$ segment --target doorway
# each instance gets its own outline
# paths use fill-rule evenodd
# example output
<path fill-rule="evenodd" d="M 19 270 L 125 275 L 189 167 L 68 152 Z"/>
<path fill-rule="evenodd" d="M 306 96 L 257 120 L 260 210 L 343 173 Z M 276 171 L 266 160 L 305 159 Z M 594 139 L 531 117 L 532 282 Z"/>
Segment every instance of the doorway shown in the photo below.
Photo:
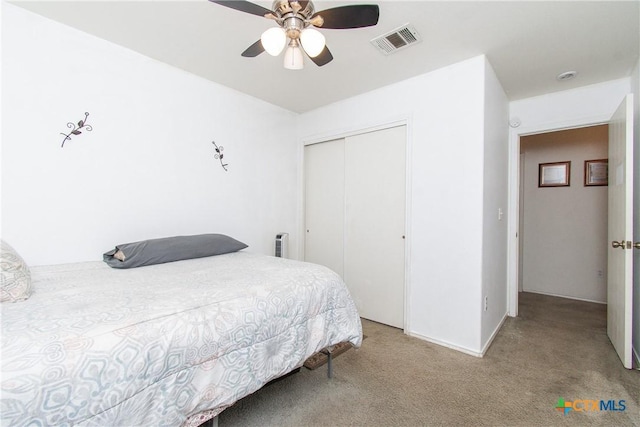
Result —
<path fill-rule="evenodd" d="M 520 137 L 520 197 L 518 290 L 606 304 L 607 299 L 607 189 L 606 182 L 594 180 L 593 171 L 606 171 L 606 160 L 608 156 L 608 124 L 598 125 L 528 135 Z M 556 185 L 546 186 L 540 182 L 541 168 L 558 165 L 567 169 L 567 181 Z"/>
<path fill-rule="evenodd" d="M 544 114 L 537 116 L 531 123 L 521 127 L 522 122 L 514 113 L 520 111 L 529 114 L 533 106 L 513 108 L 514 117 L 510 120 L 509 170 L 508 253 L 508 315 L 514 317 L 518 315 L 519 236 L 520 164 L 520 140 L 523 136 L 562 129 L 576 128 L 601 124 L 609 124 L 609 154 L 610 170 L 608 219 L 609 225 L 608 241 L 607 313 L 608 311 L 607 333 L 624 366 L 630 368 L 634 349 L 632 334 L 634 314 L 633 287 L 633 210 L 632 201 L 634 172 L 633 161 L 634 132 L 633 95 L 626 93 L 626 89 L 621 89 L 622 102 L 614 95 L 610 96 L 607 104 L 579 104 L 574 97 L 554 99 L 553 111 L 572 110 L 573 114 L 569 114 L 570 118 L 558 121 L 562 114 L 554 116 L 555 120 L 550 120 Z M 548 108 L 553 104 L 547 99 L 533 103 L 538 109 L 543 105 Z M 588 109 L 592 114 L 585 114 Z M 594 106 L 597 112 L 593 113 Z"/>

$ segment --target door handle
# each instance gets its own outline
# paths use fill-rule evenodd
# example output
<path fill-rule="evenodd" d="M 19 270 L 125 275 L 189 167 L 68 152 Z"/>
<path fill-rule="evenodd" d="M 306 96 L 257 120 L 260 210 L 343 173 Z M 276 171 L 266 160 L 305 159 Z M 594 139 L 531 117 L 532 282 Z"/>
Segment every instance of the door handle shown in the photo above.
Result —
<path fill-rule="evenodd" d="M 627 242 L 623 240 L 619 242 L 617 241 L 612 241 L 611 244 L 614 249 L 616 248 L 620 248 L 624 250 Z"/>
<path fill-rule="evenodd" d="M 640 249 L 640 242 L 635 242 L 633 245 L 634 248 L 636 249 Z"/>

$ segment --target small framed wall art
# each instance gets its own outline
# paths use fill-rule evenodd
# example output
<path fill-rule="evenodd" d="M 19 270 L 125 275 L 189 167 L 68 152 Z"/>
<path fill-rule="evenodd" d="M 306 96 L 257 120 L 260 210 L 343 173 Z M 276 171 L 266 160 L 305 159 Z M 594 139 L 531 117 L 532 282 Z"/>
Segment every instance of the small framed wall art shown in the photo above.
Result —
<path fill-rule="evenodd" d="M 570 186 L 570 171 L 571 161 L 562 161 L 564 162 L 542 163 L 539 164 L 539 172 L 538 187 L 557 187 Z"/>
<path fill-rule="evenodd" d="M 584 186 L 608 186 L 608 159 L 598 159 L 596 160 L 586 160 L 584 163 Z"/>

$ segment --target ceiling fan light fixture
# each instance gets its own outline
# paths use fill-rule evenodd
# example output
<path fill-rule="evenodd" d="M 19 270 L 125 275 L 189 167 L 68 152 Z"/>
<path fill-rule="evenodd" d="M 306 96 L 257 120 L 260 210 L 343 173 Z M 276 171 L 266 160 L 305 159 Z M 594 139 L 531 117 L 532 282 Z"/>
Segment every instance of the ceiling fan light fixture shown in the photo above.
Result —
<path fill-rule="evenodd" d="M 324 49 L 326 40 L 324 35 L 318 31 L 312 28 L 307 28 L 302 31 L 300 36 L 300 40 L 303 47 L 305 51 L 310 57 L 314 58 L 320 54 Z"/>
<path fill-rule="evenodd" d="M 339 6 L 323 10 L 316 13 L 312 0 L 273 0 L 271 10 L 247 0 L 209 0 L 212 2 L 231 9 L 272 20 L 280 27 L 267 30 L 262 34 L 261 39 L 253 43 L 241 53 L 242 57 L 253 58 L 266 51 L 270 55 L 277 56 L 287 44 L 287 38 L 289 43 L 284 56 L 284 67 L 288 69 L 303 69 L 305 53 L 315 65 L 322 67 L 333 60 L 333 56 L 326 45 L 325 37 L 312 27 L 331 29 L 353 29 L 374 26 L 378 24 L 380 12 L 378 5 L 370 4 L 358 4 Z"/>
<path fill-rule="evenodd" d="M 283 29 L 278 27 L 272 27 L 265 31 L 261 36 L 261 42 L 264 48 L 267 53 L 273 56 L 277 56 L 281 53 L 284 48 L 286 44 L 286 37 L 285 33 Z"/>
<path fill-rule="evenodd" d="M 294 70 L 298 70 L 303 69 L 304 65 L 303 56 L 302 52 L 299 46 L 292 39 L 292 43 L 290 43 L 285 52 L 284 59 L 284 68 Z"/>

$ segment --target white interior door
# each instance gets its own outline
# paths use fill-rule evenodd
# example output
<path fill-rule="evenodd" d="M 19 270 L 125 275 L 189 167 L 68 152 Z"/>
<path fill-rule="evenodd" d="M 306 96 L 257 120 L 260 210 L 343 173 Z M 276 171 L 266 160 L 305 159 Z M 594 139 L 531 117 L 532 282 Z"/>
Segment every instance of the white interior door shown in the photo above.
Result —
<path fill-rule="evenodd" d="M 628 95 L 614 114 L 609 125 L 609 173 L 608 236 L 609 240 L 608 259 L 607 320 L 607 333 L 626 369 L 632 369 L 632 298 L 633 276 L 633 198 L 633 104 L 632 95 Z"/>
<path fill-rule="evenodd" d="M 344 230 L 344 139 L 340 139 L 306 146 L 304 155 L 305 167 L 305 260 L 311 262 L 327 266 L 344 278 Z"/>
<path fill-rule="evenodd" d="M 404 293 L 405 245 L 406 127 L 400 126 L 346 138 L 345 145 L 345 225 L 345 281 L 353 297 L 361 317 L 400 328 L 404 328 Z"/>

